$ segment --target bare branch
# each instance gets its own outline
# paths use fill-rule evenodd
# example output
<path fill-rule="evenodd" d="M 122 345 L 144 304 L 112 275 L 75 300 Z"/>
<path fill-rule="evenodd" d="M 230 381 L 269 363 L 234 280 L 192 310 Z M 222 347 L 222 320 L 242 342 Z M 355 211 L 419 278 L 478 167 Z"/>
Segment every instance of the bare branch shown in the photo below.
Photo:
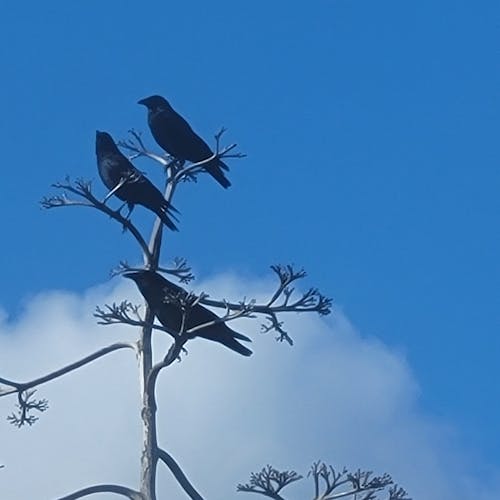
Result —
<path fill-rule="evenodd" d="M 98 324 L 106 326 L 116 324 L 124 324 L 132 326 L 137 326 L 143 328 L 149 328 L 163 332 L 175 337 L 172 332 L 160 325 L 153 323 L 149 323 L 141 317 L 139 310 L 141 306 L 135 305 L 127 301 L 123 301 L 119 304 L 113 303 L 111 305 L 105 304 L 103 308 L 96 306 L 96 311 L 93 316 L 99 319 Z M 138 319 L 135 319 L 130 315 L 132 314 Z"/>
<path fill-rule="evenodd" d="M 380 476 L 373 476 L 372 472 L 358 470 L 352 474 L 345 468 L 340 472 L 322 462 L 318 461 L 313 464 L 308 475 L 313 478 L 315 491 L 313 500 L 334 500 L 351 497 L 355 500 L 376 500 L 378 491 L 389 491 L 389 500 L 411 500 L 403 489 L 394 484 L 391 477 L 387 474 Z M 237 485 L 237 491 L 256 493 L 277 500 L 284 500 L 280 494 L 282 489 L 294 482 L 303 478 L 294 471 L 287 471 L 281 472 L 269 465 L 257 473 L 252 473 L 248 483 Z"/>
<path fill-rule="evenodd" d="M 175 175 L 173 179 L 174 182 L 178 182 L 184 178 L 195 176 L 200 173 L 205 172 L 204 165 L 211 162 L 216 159 L 223 160 L 221 159 L 236 158 L 244 158 L 246 155 L 242 153 L 229 153 L 238 146 L 234 143 L 221 149 L 220 142 L 222 136 L 226 130 L 225 128 L 221 128 L 219 132 L 215 134 L 216 146 L 215 151 L 210 157 L 198 162 L 190 164 L 189 166 L 178 171 Z"/>
<path fill-rule="evenodd" d="M 377 492 L 384 490 L 394 484 L 391 476 L 387 474 L 380 476 L 373 476 L 373 472 L 358 470 L 353 473 L 344 468 L 341 472 L 337 472 L 332 466 L 328 466 L 322 462 L 316 462 L 312 466 L 308 475 L 313 478 L 315 489 L 315 495 L 314 500 L 335 500 L 348 497 L 354 497 L 360 500 L 375 500 Z M 388 500 L 410 500 L 402 488 L 391 488 L 389 492 L 392 496 Z"/>
<path fill-rule="evenodd" d="M 88 487 L 60 498 L 57 500 L 74 500 L 88 496 L 98 493 L 114 493 L 128 498 L 131 500 L 145 500 L 144 496 L 139 492 L 127 487 L 119 485 L 111 484 L 102 484 Z"/>
<path fill-rule="evenodd" d="M 172 262 L 172 267 L 157 267 L 156 270 L 177 277 L 181 283 L 189 284 L 188 283 L 195 279 L 192 269 L 188 264 L 186 258 L 175 257 Z M 143 267 L 140 268 L 131 266 L 125 261 L 120 261 L 119 265 L 112 269 L 110 273 L 111 277 L 117 276 L 127 272 L 136 271 L 140 271 L 144 269 Z"/>
<path fill-rule="evenodd" d="M 269 464 L 257 473 L 251 473 L 250 480 L 247 484 L 238 484 L 237 489 L 238 492 L 246 492 L 257 493 L 275 500 L 284 500 L 284 498 L 279 494 L 282 489 L 292 483 L 302 479 L 302 476 L 293 471 L 286 471 L 280 472 Z"/>
<path fill-rule="evenodd" d="M 160 372 L 165 368 L 171 365 L 175 360 L 179 360 L 181 353 L 184 349 L 184 345 L 189 339 L 184 336 L 178 336 L 180 337 L 175 337 L 174 341 L 168 350 L 162 361 L 155 364 L 151 369 L 147 378 L 146 383 L 147 390 L 153 394 L 155 385 Z"/>
<path fill-rule="evenodd" d="M 389 492 L 389 496 L 388 500 L 412 500 L 404 489 L 395 484 L 390 488 Z"/>
<path fill-rule="evenodd" d="M 116 324 L 116 323 L 132 325 L 133 326 L 146 326 L 139 312 L 141 306 L 133 304 L 126 300 L 117 304 L 113 302 L 112 305 L 105 304 L 103 310 L 100 306 L 96 306 L 96 311 L 93 316 L 99 319 L 98 324 L 103 325 Z"/>
<path fill-rule="evenodd" d="M 323 295 L 315 288 L 310 288 L 295 301 L 290 304 L 290 298 L 295 290 L 289 287 L 290 283 L 306 276 L 305 271 L 294 272 L 292 266 L 270 266 L 280 276 L 280 283 L 277 290 L 268 302 L 260 305 L 255 304 L 252 311 L 265 314 L 284 312 L 316 312 L 321 315 L 328 315 L 331 311 L 332 299 L 328 298 Z M 215 307 L 227 307 L 238 310 L 242 307 L 241 303 L 236 304 L 232 303 L 203 299 L 201 303 Z M 279 298 L 283 299 L 279 305 L 275 305 Z M 290 273 L 284 269 L 290 270 Z M 283 272 L 287 274 L 280 274 Z"/>
<path fill-rule="evenodd" d="M 251 312 L 264 315 L 268 323 L 262 325 L 262 331 L 266 333 L 273 330 L 279 333 L 277 341 L 285 341 L 292 345 L 294 343 L 288 334 L 283 328 L 283 322 L 278 320 L 278 313 L 289 312 L 315 312 L 321 315 L 327 315 L 331 313 L 332 300 L 323 295 L 315 288 L 310 288 L 295 300 L 291 300 L 295 291 L 290 285 L 294 282 L 305 277 L 306 274 L 304 270 L 295 271 L 292 265 L 283 266 L 281 265 L 274 265 L 270 268 L 278 275 L 279 283 L 277 290 L 267 302 L 262 304 L 251 303 Z M 246 310 L 249 306 L 243 301 L 238 303 L 234 303 L 225 301 L 217 301 L 209 299 L 205 296 L 200 301 L 202 304 L 214 307 L 224 308 L 235 311 Z"/>
<path fill-rule="evenodd" d="M 191 266 L 189 266 L 186 259 L 179 257 L 175 257 L 173 260 L 173 267 L 168 268 L 164 268 L 160 267 L 157 270 L 174 276 L 178 278 L 181 283 L 186 284 L 190 283 L 191 281 L 195 279 Z"/>
<path fill-rule="evenodd" d="M 11 389 L 7 389 L 0 393 L 0 397 L 15 393 L 19 393 L 43 384 L 60 377 L 114 351 L 125 348 L 130 349 L 137 350 L 137 346 L 135 343 L 119 342 L 103 348 L 75 362 L 48 374 L 28 382 L 19 382 L 11 381 L 6 379 L 0 378 L 0 382 L 13 388 Z"/>
<path fill-rule="evenodd" d="M 178 160 L 167 154 L 157 154 L 147 150 L 142 140 L 141 133 L 132 130 L 128 130 L 132 137 L 124 141 L 117 142 L 119 146 L 133 153 L 130 159 L 141 157 L 147 157 L 161 164 L 166 170 L 170 170 L 169 182 L 175 185 L 182 181 L 196 181 L 197 175 L 206 172 L 204 166 L 215 159 L 242 158 L 247 155 L 240 153 L 231 153 L 237 146 L 237 144 L 232 144 L 226 147 L 221 148 L 220 141 L 226 129 L 222 128 L 215 136 L 215 140 L 216 144 L 215 151 L 210 157 L 198 162 L 190 164 L 188 167 L 184 167 L 184 161 Z"/>
<path fill-rule="evenodd" d="M 158 448 L 157 450 L 158 458 L 163 461 L 170 470 L 186 493 L 192 500 L 203 500 L 203 498 L 196 490 L 185 475 L 182 470 L 172 456 L 168 454 L 164 449 Z"/>
<path fill-rule="evenodd" d="M 203 329 L 212 327 L 217 324 L 224 323 L 243 317 L 255 317 L 252 315 L 253 309 L 253 302 L 248 303 L 242 303 L 240 309 L 233 312 L 226 304 L 226 311 L 224 315 L 208 322 L 197 325 L 189 329 L 185 330 L 182 334 L 189 338 L 194 338 L 197 332 Z M 197 296 L 190 293 L 185 299 L 188 304 L 182 304 L 181 306 L 188 316 L 190 309 L 203 300 L 204 294 Z M 191 300 L 191 303 L 187 302 Z"/>
<path fill-rule="evenodd" d="M 177 335 L 172 335 L 174 339 L 174 343 L 169 348 L 162 361 L 155 364 L 151 369 L 146 381 L 146 389 L 150 394 L 154 395 L 154 388 L 158 377 L 161 370 L 169 366 L 176 360 L 180 360 L 181 351 L 185 351 L 184 344 L 194 336 L 187 334 L 185 329 L 187 316 L 189 312 L 188 308 L 180 306 L 182 309 L 182 316 L 180 329 Z M 184 300 L 188 301 L 191 300 L 191 306 L 199 301 L 199 297 L 189 294 L 184 293 Z"/>
<path fill-rule="evenodd" d="M 277 337 L 277 341 L 285 341 L 291 346 L 293 346 L 293 341 L 286 331 L 282 328 L 283 322 L 278 320 L 277 314 L 272 311 L 266 314 L 267 318 L 268 324 L 261 324 L 261 330 L 264 334 L 274 330 L 279 333 L 279 337 Z"/>
<path fill-rule="evenodd" d="M 18 414 L 13 413 L 7 417 L 7 420 L 14 425 L 19 428 L 27 424 L 27 425 L 31 426 L 40 418 L 31 414 L 32 411 L 45 412 L 48 408 L 48 402 L 46 399 L 36 400 L 33 397 L 37 389 L 31 389 L 33 390 L 22 391 L 18 393 Z"/>
<path fill-rule="evenodd" d="M 148 246 L 139 231 L 129 219 L 121 215 L 120 210 L 116 211 L 107 206 L 104 202 L 99 201 L 92 193 L 91 186 L 91 181 L 86 181 L 82 179 L 77 179 L 73 185 L 68 176 L 63 183 L 58 183 L 52 184 L 52 187 L 62 190 L 62 194 L 43 198 L 40 203 L 43 208 L 47 209 L 65 206 L 82 206 L 94 208 L 104 213 L 121 224 L 124 229 L 129 231 L 140 245 L 142 250 L 150 261 L 151 257 Z M 68 192 L 73 194 L 87 202 L 68 198 L 67 194 Z"/>
<path fill-rule="evenodd" d="M 270 306 L 275 303 L 285 290 L 292 282 L 302 278 L 306 277 L 306 272 L 302 269 L 296 273 L 291 265 L 281 266 L 283 265 L 270 265 L 271 269 L 276 273 L 280 281 L 280 285 L 268 303 L 269 307 Z"/>
<path fill-rule="evenodd" d="M 175 167 L 177 160 L 171 156 L 165 153 L 158 155 L 147 150 L 142 140 L 142 133 L 138 132 L 133 129 L 127 130 L 132 137 L 118 142 L 118 146 L 133 153 L 130 160 L 140 157 L 147 157 L 161 164 L 166 168 Z"/>

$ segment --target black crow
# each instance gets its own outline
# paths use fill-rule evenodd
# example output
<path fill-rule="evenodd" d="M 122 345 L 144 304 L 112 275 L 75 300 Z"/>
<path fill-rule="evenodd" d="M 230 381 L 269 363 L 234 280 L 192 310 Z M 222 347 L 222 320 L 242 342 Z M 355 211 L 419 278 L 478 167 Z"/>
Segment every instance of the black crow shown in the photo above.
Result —
<path fill-rule="evenodd" d="M 194 163 L 200 162 L 213 156 L 213 152 L 204 140 L 195 133 L 186 120 L 175 111 L 166 99 L 158 95 L 154 95 L 143 99 L 137 102 L 147 107 L 148 111 L 148 123 L 153 136 L 158 145 L 175 158 L 183 161 L 187 160 Z M 204 169 L 218 181 L 224 188 L 228 188 L 231 184 L 221 169 L 228 171 L 228 166 L 218 159 L 214 159 L 203 165 Z"/>
<path fill-rule="evenodd" d="M 133 272 L 128 272 L 123 275 L 135 282 L 152 311 L 163 326 L 175 337 L 179 334 L 182 324 L 183 313 L 179 302 L 175 297 L 184 297 L 188 294 L 184 289 L 169 281 L 158 273 L 148 270 Z M 221 322 L 193 332 L 193 336 L 200 337 L 223 344 L 230 349 L 246 356 L 250 356 L 253 352 L 235 340 L 252 341 L 249 338 L 231 329 L 225 323 Z M 187 310 L 186 314 L 184 331 L 188 330 L 200 325 L 219 319 L 215 313 L 199 304 L 197 304 Z"/>
<path fill-rule="evenodd" d="M 130 212 L 135 204 L 143 205 L 158 215 L 164 224 L 172 230 L 177 231 L 177 228 L 169 216 L 174 217 L 169 212 L 178 212 L 165 199 L 161 192 L 121 153 L 111 136 L 105 132 L 96 131 L 96 152 L 99 175 L 107 188 L 120 199 L 126 202 Z"/>

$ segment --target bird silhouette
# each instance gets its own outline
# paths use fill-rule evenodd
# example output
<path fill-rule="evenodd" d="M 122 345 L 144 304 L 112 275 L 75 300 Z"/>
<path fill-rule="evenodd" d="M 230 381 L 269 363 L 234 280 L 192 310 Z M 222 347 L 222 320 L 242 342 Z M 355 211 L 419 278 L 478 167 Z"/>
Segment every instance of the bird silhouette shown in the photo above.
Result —
<path fill-rule="evenodd" d="M 174 110 L 167 100 L 161 96 L 154 95 L 143 99 L 137 102 L 147 107 L 148 113 L 148 124 L 155 140 L 161 148 L 176 159 L 198 163 L 213 156 L 213 152 L 204 140 L 196 134 L 186 120 Z M 223 170 L 230 170 L 220 159 L 215 158 L 202 166 L 219 184 L 226 188 L 230 187 L 231 183 L 224 174 Z"/>
<path fill-rule="evenodd" d="M 168 280 L 156 272 L 148 270 L 128 272 L 122 275 L 134 281 L 151 309 L 159 321 L 174 338 L 178 336 L 182 327 L 183 313 L 181 306 L 175 298 L 188 295 L 184 289 Z M 246 356 L 250 356 L 253 352 L 241 344 L 237 340 L 251 342 L 249 338 L 229 328 L 223 321 L 193 332 L 193 336 L 204 338 L 208 340 L 220 343 L 232 350 Z M 199 304 L 195 304 L 186 313 L 184 332 L 200 325 L 220 319 L 217 315 L 210 310 Z"/>
<path fill-rule="evenodd" d="M 107 188 L 120 199 L 127 203 L 130 213 L 136 204 L 144 206 L 155 213 L 167 227 L 177 232 L 177 228 L 170 217 L 175 218 L 170 212 L 178 212 L 172 205 L 167 202 L 162 194 L 119 150 L 110 134 L 96 130 L 96 152 L 99 175 Z"/>

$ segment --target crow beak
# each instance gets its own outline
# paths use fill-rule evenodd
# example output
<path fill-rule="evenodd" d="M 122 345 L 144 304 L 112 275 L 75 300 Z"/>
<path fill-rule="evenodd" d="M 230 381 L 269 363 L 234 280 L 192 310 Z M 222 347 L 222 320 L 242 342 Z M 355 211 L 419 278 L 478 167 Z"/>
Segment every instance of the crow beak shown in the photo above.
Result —
<path fill-rule="evenodd" d="M 146 101 L 146 99 L 142 99 L 137 102 L 137 103 L 141 105 L 147 106 Z"/>

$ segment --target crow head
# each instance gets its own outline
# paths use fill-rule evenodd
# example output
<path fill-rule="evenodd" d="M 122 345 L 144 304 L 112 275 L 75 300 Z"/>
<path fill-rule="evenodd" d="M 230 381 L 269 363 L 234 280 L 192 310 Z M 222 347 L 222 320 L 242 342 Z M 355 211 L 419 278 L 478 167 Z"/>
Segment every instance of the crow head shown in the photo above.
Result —
<path fill-rule="evenodd" d="M 109 133 L 100 131 L 96 131 L 96 152 L 115 151 L 117 147 L 113 139 Z"/>
<path fill-rule="evenodd" d="M 150 110 L 158 110 L 171 109 L 171 107 L 167 100 L 161 96 L 157 95 L 152 95 L 154 96 L 147 97 L 138 101 L 138 104 L 144 105 Z"/>

